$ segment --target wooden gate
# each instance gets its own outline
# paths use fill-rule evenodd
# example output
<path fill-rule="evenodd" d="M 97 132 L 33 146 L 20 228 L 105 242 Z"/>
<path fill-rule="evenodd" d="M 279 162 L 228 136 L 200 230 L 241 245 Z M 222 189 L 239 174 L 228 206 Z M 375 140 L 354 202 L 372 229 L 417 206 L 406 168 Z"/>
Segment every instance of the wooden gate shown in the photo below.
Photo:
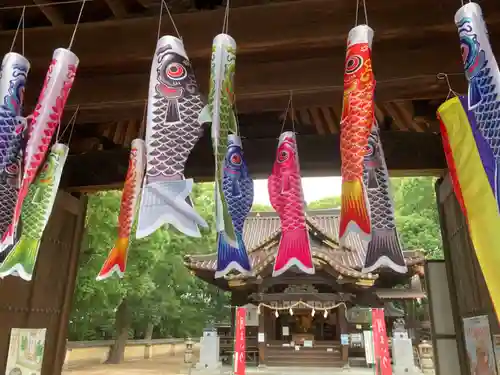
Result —
<path fill-rule="evenodd" d="M 463 331 L 463 318 L 488 314 L 493 335 L 500 333 L 500 329 L 495 314 L 492 302 L 470 238 L 464 215 L 454 194 L 449 176 L 444 178 L 438 181 L 436 185 L 437 200 L 440 219 L 443 247 L 450 291 L 454 322 L 458 340 L 457 341 L 461 362 L 462 375 L 470 375 Z M 491 244 L 491 251 L 498 251 L 499 244 Z"/>
<path fill-rule="evenodd" d="M 47 328 L 44 357 L 42 368 L 42 375 L 60 375 L 66 352 L 66 339 L 69 315 L 75 283 L 81 239 L 85 222 L 86 197 L 76 198 L 63 191 L 59 191 L 52 214 L 42 240 L 36 268 L 31 282 L 27 282 L 17 277 L 8 277 L 0 281 L 0 373 L 4 373 L 7 360 L 11 328 Z"/>

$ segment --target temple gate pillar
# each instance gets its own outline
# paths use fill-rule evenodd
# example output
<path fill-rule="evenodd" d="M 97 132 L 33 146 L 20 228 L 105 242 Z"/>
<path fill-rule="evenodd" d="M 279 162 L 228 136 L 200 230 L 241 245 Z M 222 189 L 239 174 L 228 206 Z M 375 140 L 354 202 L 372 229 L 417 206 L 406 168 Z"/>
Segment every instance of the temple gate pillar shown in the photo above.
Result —
<path fill-rule="evenodd" d="M 266 326 L 265 322 L 266 320 L 266 316 L 269 312 L 269 309 L 262 308 L 258 316 L 259 320 L 258 335 L 258 342 L 259 362 L 259 366 L 265 366 L 266 362 L 265 355 L 266 342 L 268 338 L 266 334 Z"/>
<path fill-rule="evenodd" d="M 340 331 L 340 335 L 341 335 L 344 334 L 348 334 L 348 326 L 346 316 L 346 306 L 343 304 L 337 308 L 337 318 L 338 326 Z M 343 362 L 347 363 L 348 361 L 348 352 L 349 346 L 347 345 L 341 345 L 341 358 Z"/>

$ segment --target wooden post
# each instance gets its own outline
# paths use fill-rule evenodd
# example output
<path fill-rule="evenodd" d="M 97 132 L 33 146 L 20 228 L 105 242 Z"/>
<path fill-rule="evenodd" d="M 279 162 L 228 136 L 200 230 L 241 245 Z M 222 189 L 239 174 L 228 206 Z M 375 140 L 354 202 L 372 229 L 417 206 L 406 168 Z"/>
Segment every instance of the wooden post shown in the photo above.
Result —
<path fill-rule="evenodd" d="M 266 345 L 265 341 L 268 339 L 266 334 L 265 325 L 266 316 L 269 312 L 269 310 L 264 308 L 260 310 L 260 314 L 258 315 L 259 321 L 258 336 L 258 340 L 259 362 L 259 366 L 265 366 L 266 361 L 265 360 L 265 349 Z M 259 342 L 262 340 L 259 340 L 259 336 L 264 336 L 264 342 Z"/>
<path fill-rule="evenodd" d="M 340 305 L 337 310 L 337 319 L 339 327 L 340 333 L 340 335 L 344 334 L 348 334 L 348 328 L 346 316 L 346 309 L 345 305 Z M 341 358 L 343 362 L 347 363 L 348 361 L 348 352 L 349 346 L 347 345 L 341 345 Z"/>

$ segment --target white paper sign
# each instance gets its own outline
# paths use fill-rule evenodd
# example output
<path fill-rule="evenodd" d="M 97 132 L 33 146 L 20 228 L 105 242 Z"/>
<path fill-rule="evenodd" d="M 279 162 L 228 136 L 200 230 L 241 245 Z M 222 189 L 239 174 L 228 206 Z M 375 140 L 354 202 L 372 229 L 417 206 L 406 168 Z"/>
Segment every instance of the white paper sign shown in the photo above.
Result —
<path fill-rule="evenodd" d="M 246 326 L 258 326 L 259 324 L 259 320 L 257 310 L 258 312 L 258 307 L 252 304 L 248 304 L 244 306 L 242 306 L 246 308 L 246 318 L 245 320 Z"/>
<path fill-rule="evenodd" d="M 264 343 L 265 341 L 265 333 L 259 332 L 258 335 L 258 342 L 260 343 Z"/>
<path fill-rule="evenodd" d="M 46 329 L 23 329 L 13 328 L 11 331 L 10 344 L 5 374 L 21 374 L 40 375 L 42 365 L 44 350 Z"/>
<path fill-rule="evenodd" d="M 287 326 L 283 326 L 282 329 L 282 335 L 285 336 L 289 336 L 289 327 Z"/>
<path fill-rule="evenodd" d="M 363 331 L 364 342 L 365 346 L 365 353 L 366 363 L 369 364 L 375 364 L 374 354 L 373 339 L 373 335 L 372 331 Z"/>

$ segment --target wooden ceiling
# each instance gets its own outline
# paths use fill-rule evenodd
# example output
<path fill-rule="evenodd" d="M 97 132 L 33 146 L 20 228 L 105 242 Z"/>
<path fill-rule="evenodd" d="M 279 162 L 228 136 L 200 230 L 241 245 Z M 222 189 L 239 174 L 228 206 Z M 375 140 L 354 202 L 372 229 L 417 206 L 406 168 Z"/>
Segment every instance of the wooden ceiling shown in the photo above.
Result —
<path fill-rule="evenodd" d="M 339 160 L 332 161 L 338 154 L 339 113 L 341 104 L 346 37 L 354 22 L 356 5 L 354 0 L 232 0 L 228 31 L 238 43 L 235 91 L 242 132 L 246 139 L 245 150 L 257 174 L 267 174 L 289 95 L 293 92 L 294 114 L 302 136 L 301 161 L 305 174 L 338 174 Z M 461 3 L 456 0 L 400 0 L 396 2 L 384 0 L 367 0 L 369 25 L 376 31 L 373 46 L 373 64 L 377 82 L 377 118 L 383 125 L 386 152 L 389 168 L 414 174 L 441 169 L 445 167 L 434 112 L 448 94 L 447 82 L 435 78 L 438 72 L 448 73 L 453 88 L 460 93 L 465 91 L 458 34 L 452 18 Z M 81 62 L 66 110 L 66 120 L 79 108 L 75 138 L 80 140 L 71 150 L 75 155 L 69 165 L 84 165 L 87 170 L 106 153 L 113 153 L 115 168 L 114 177 L 81 177 L 79 183 L 65 177 L 67 185 L 89 185 L 83 179 L 106 185 L 121 181 L 127 164 L 126 147 L 139 132 L 149 81 L 150 68 L 158 31 L 159 0 L 93 0 L 87 2 L 73 47 Z M 26 93 L 27 109 L 34 107 L 53 49 L 68 46 L 81 3 L 72 4 L 26 9 L 25 53 L 32 65 Z M 202 92 L 207 92 L 212 38 L 222 30 L 224 10 L 215 0 L 176 0 L 168 2 L 195 69 Z M 0 10 L 0 49 L 8 52 L 21 13 L 20 9 Z M 496 0 L 481 0 L 480 4 L 484 12 L 494 50 L 500 48 L 500 10 Z M 205 137 L 189 162 L 195 177 L 208 178 L 211 167 L 196 156 L 209 153 L 209 139 Z M 3 0 L 2 5 L 46 3 L 50 0 Z M 168 15 L 163 14 L 162 34 L 174 34 Z M 430 156 L 418 148 L 435 145 L 439 149 Z M 270 146 L 270 159 L 252 151 Z M 198 10 L 197 7 L 216 7 L 216 10 Z"/>

